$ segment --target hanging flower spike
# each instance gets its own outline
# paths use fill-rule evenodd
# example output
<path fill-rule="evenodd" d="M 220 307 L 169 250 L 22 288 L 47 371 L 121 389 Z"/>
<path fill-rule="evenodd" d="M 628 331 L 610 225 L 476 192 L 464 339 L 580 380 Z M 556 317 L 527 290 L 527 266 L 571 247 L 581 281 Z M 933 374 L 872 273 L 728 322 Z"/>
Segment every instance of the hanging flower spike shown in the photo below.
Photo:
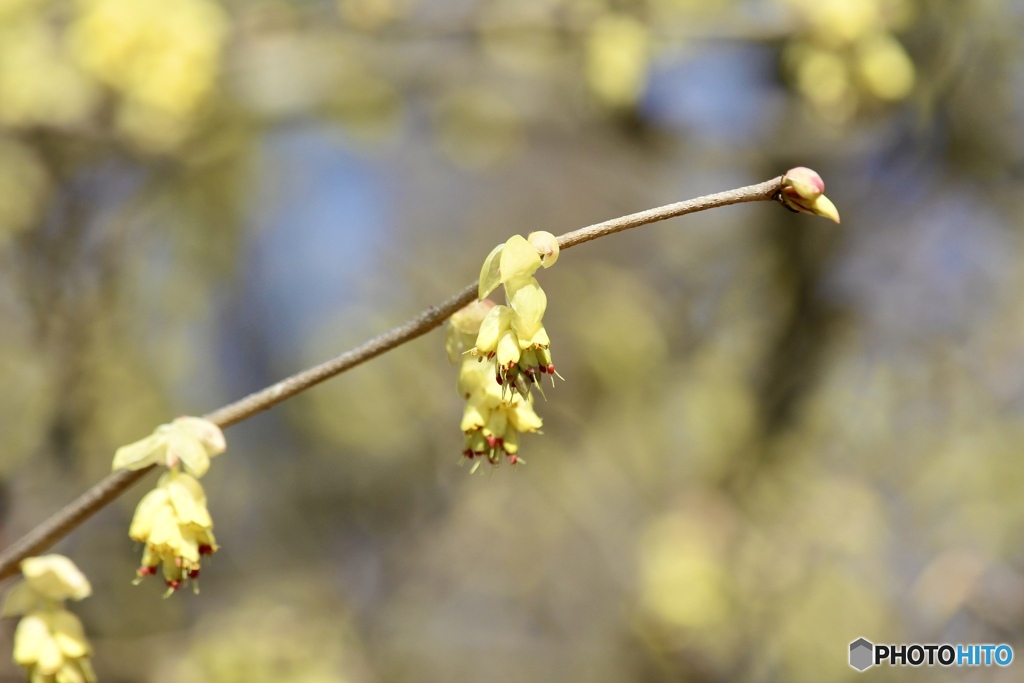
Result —
<path fill-rule="evenodd" d="M 783 178 L 784 186 L 779 195 L 780 200 L 789 210 L 822 216 L 830 219 L 839 224 L 840 220 L 838 211 L 833 203 L 824 194 L 824 182 L 818 173 L 806 167 L 795 167 L 787 172 Z"/>
<path fill-rule="evenodd" d="M 212 555 L 218 548 L 212 531 L 213 523 L 206 506 L 206 496 L 197 479 L 173 468 L 161 477 L 156 488 L 148 493 L 139 503 L 129 530 L 129 537 L 145 545 L 141 566 L 137 572 L 136 584 L 161 569 L 167 588 L 166 597 L 173 593 L 184 583 L 193 582 L 193 590 L 198 593 L 198 580 L 202 555 Z"/>
<path fill-rule="evenodd" d="M 209 468 L 211 457 L 224 452 L 226 445 L 222 430 L 211 422 L 198 417 L 178 417 L 169 424 L 161 425 L 148 437 L 118 449 L 113 460 L 113 469 L 137 470 L 155 464 L 172 468 L 180 465 L 195 477 L 202 477 Z"/>
<path fill-rule="evenodd" d="M 504 454 L 512 465 L 523 461 L 518 457 L 519 434 L 537 432 L 543 423 L 533 408 L 531 390 L 540 374 L 555 373 L 549 349 L 550 341 L 542 322 L 547 305 L 547 296 L 533 275 L 541 267 L 548 268 L 557 261 L 559 250 L 558 238 L 547 232 L 533 232 L 526 238 L 516 234 L 493 249 L 486 258 L 481 269 L 477 301 L 453 315 L 445 333 L 445 349 L 450 362 L 459 364 L 457 387 L 460 396 L 466 401 L 461 426 L 465 436 L 463 455 L 472 460 L 478 457 L 499 464 Z M 484 298 L 504 284 L 507 305 L 498 305 Z"/>
<path fill-rule="evenodd" d="M 2 616 L 23 616 L 17 627 L 14 637 L 14 661 L 28 671 L 30 682 L 94 683 L 96 678 L 89 659 L 91 650 L 78 617 L 64 609 L 64 599 L 80 600 L 91 593 L 89 582 L 71 561 L 59 554 L 25 559 L 21 565 L 24 578 L 6 595 Z"/>
<path fill-rule="evenodd" d="M 141 566 L 137 571 L 136 584 L 161 569 L 167 588 L 166 597 L 173 593 L 184 583 L 193 582 L 193 589 L 197 594 L 201 557 L 215 552 L 218 548 L 213 535 L 213 523 L 206 506 L 206 495 L 197 479 L 209 470 L 210 458 L 225 451 L 226 443 L 220 428 L 208 420 L 194 417 L 182 417 L 159 427 L 148 437 L 117 450 L 112 467 L 134 470 L 153 465 L 164 465 L 169 469 L 158 481 L 156 488 L 144 496 L 137 507 L 128 534 L 133 540 L 145 544 Z"/>

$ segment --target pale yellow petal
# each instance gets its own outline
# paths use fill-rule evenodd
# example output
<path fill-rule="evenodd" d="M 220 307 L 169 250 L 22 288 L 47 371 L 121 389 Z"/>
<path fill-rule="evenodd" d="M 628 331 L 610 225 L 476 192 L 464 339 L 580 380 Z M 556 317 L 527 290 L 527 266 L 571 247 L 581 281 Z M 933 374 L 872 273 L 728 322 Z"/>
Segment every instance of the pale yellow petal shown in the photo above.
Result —
<path fill-rule="evenodd" d="M 170 432 L 167 447 L 168 463 L 172 465 L 179 461 L 187 472 L 197 477 L 203 476 L 209 468 L 210 462 L 210 457 L 202 442 L 191 434 L 177 427 Z"/>
<path fill-rule="evenodd" d="M 478 299 L 483 300 L 495 289 L 501 284 L 499 272 L 501 261 L 501 255 L 505 246 L 504 244 L 499 244 L 486 257 L 481 270 L 478 289 Z"/>
<path fill-rule="evenodd" d="M 483 299 L 472 302 L 452 315 L 450 319 L 451 324 L 461 332 L 475 336 L 478 334 L 481 323 L 486 316 L 495 305 L 495 302 L 489 299 Z"/>
<path fill-rule="evenodd" d="M 531 404 L 526 401 L 519 401 L 509 410 L 509 422 L 515 429 L 521 432 L 528 433 L 534 432 L 542 427 L 542 420 L 536 413 Z"/>
<path fill-rule="evenodd" d="M 190 435 L 201 443 L 209 456 L 214 456 L 224 452 L 226 448 L 226 440 L 220 427 L 210 421 L 196 417 L 184 416 L 173 420 L 172 425 Z"/>
<path fill-rule="evenodd" d="M 153 434 L 136 442 L 121 447 L 116 451 L 112 466 L 114 470 L 121 469 L 136 470 L 155 464 L 165 464 L 165 451 L 167 440 L 167 430 L 158 429 Z"/>
<path fill-rule="evenodd" d="M 86 680 L 79 668 L 79 663 L 86 660 L 78 660 L 76 661 L 67 661 L 56 675 L 55 683 L 86 683 Z"/>
<path fill-rule="evenodd" d="M 445 326 L 444 339 L 444 347 L 446 355 L 450 363 L 454 365 L 460 361 L 462 355 L 465 350 L 463 340 L 466 335 L 459 330 L 451 323 Z"/>
<path fill-rule="evenodd" d="M 23 666 L 30 666 L 38 662 L 43 646 L 52 640 L 48 623 L 39 612 L 25 616 L 18 624 L 14 636 L 14 651 L 13 658 L 16 663 Z"/>
<path fill-rule="evenodd" d="M 43 643 L 39 653 L 39 658 L 37 662 L 37 669 L 39 673 L 49 676 L 55 675 L 61 668 L 64 664 L 64 660 L 59 648 L 54 640 L 51 639 Z"/>
<path fill-rule="evenodd" d="M 460 427 L 461 431 L 466 432 L 482 428 L 486 423 L 490 411 L 481 403 L 473 401 L 468 401 L 465 407 Z"/>
<path fill-rule="evenodd" d="M 165 488 L 161 487 L 151 491 L 144 496 L 137 507 L 129 529 L 129 535 L 134 541 L 145 542 L 149 537 L 158 514 L 162 509 L 170 505 L 168 493 Z"/>
<path fill-rule="evenodd" d="M 493 436 L 499 438 L 504 438 L 507 429 L 508 421 L 508 411 L 505 409 L 500 409 L 491 412 L 484 428 L 484 434 L 487 436 Z"/>
<path fill-rule="evenodd" d="M 535 248 L 521 235 L 514 235 L 505 243 L 505 247 L 500 254 L 500 282 L 505 283 L 532 276 L 541 265 L 541 259 Z"/>
<path fill-rule="evenodd" d="M 0 616 L 7 617 L 24 615 L 39 609 L 43 606 L 43 598 L 31 588 L 27 581 L 20 581 L 8 591 L 5 597 L 2 611 Z"/>
<path fill-rule="evenodd" d="M 193 524 L 205 528 L 212 528 L 212 519 L 201 497 L 197 497 L 187 484 L 187 480 L 182 477 L 174 480 L 167 485 L 167 490 L 170 501 L 181 524 Z"/>
<path fill-rule="evenodd" d="M 507 286 L 510 305 L 515 314 L 511 321 L 511 327 L 521 339 L 532 337 L 541 325 L 543 316 L 546 310 L 547 300 L 546 295 L 536 279 L 531 277 L 514 283 Z"/>
<path fill-rule="evenodd" d="M 499 366 L 505 367 L 518 362 L 521 354 L 517 336 L 512 330 L 507 330 L 502 336 L 497 345 L 497 362 Z"/>
<path fill-rule="evenodd" d="M 523 336 L 517 335 L 521 349 L 536 348 L 541 347 L 545 348 L 550 346 L 550 340 L 545 328 L 542 324 L 535 330 L 531 336 Z"/>
<path fill-rule="evenodd" d="M 154 520 L 153 526 L 148 538 L 148 544 L 165 557 L 169 555 L 174 556 L 178 555 L 178 550 L 182 544 L 182 537 L 177 517 L 170 505 L 160 510 Z"/>
<path fill-rule="evenodd" d="M 457 389 L 460 397 L 467 399 L 474 393 L 485 390 L 485 384 L 489 381 L 493 381 L 494 369 L 491 363 L 480 362 L 477 358 L 469 357 L 460 365 L 457 383 Z"/>
<path fill-rule="evenodd" d="M 90 654 L 90 647 L 86 639 L 85 633 L 81 623 L 75 615 L 65 610 L 59 610 L 52 616 L 51 626 L 54 639 L 64 656 L 76 659 Z"/>
<path fill-rule="evenodd" d="M 511 327 L 512 310 L 506 306 L 498 305 L 493 307 L 482 321 L 476 343 L 476 348 L 479 353 L 487 355 L 497 350 L 498 343 L 502 335 Z"/>
<path fill-rule="evenodd" d="M 504 451 L 510 455 L 518 454 L 519 446 L 519 433 L 514 430 L 508 430 L 505 435 L 502 446 Z"/>

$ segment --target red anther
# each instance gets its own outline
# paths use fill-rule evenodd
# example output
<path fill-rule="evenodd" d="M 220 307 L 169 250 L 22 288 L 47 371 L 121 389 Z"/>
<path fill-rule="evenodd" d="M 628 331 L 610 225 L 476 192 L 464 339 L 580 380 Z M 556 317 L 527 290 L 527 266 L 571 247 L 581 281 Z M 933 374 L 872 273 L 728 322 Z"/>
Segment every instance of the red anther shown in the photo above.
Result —
<path fill-rule="evenodd" d="M 196 568 L 197 569 L 191 569 L 188 573 L 188 577 L 191 579 L 196 579 L 199 577 L 200 573 L 200 569 Z"/>
<path fill-rule="evenodd" d="M 518 457 L 516 454 L 512 454 L 510 455 L 509 456 L 509 460 L 510 464 L 515 465 L 516 465 L 518 461 Z"/>
<path fill-rule="evenodd" d="M 142 566 L 137 569 L 137 574 L 142 577 L 146 576 L 155 575 L 157 571 L 158 567 L 156 566 Z"/>
<path fill-rule="evenodd" d="M 502 447 L 503 449 L 503 439 L 498 437 L 495 441 L 495 445 L 498 447 Z"/>
<path fill-rule="evenodd" d="M 492 359 L 496 356 L 496 352 L 495 351 L 491 351 L 493 352 L 488 353 L 487 358 L 488 360 Z"/>
<path fill-rule="evenodd" d="M 485 437 L 488 444 L 491 448 L 494 448 L 496 444 L 499 440 L 493 435 L 492 435 Z"/>
<path fill-rule="evenodd" d="M 496 382 L 499 386 L 504 384 L 503 383 L 503 382 L 501 374 L 499 373 L 500 374 L 496 374 L 495 378 Z"/>
<path fill-rule="evenodd" d="M 548 365 L 546 370 L 548 374 L 555 374 L 555 367 L 553 363 Z"/>
<path fill-rule="evenodd" d="M 462 451 L 462 455 L 470 459 L 474 458 L 474 453 L 471 448 L 466 448 L 466 449 Z"/>
<path fill-rule="evenodd" d="M 180 586 L 180 580 L 165 580 L 166 585 L 174 591 L 178 590 Z"/>
<path fill-rule="evenodd" d="M 547 373 L 548 371 L 547 367 L 542 365 L 538 367 L 539 372 L 542 373 Z"/>
<path fill-rule="evenodd" d="M 201 544 L 198 549 L 200 555 L 209 555 L 213 553 L 213 547 L 208 544 Z"/>

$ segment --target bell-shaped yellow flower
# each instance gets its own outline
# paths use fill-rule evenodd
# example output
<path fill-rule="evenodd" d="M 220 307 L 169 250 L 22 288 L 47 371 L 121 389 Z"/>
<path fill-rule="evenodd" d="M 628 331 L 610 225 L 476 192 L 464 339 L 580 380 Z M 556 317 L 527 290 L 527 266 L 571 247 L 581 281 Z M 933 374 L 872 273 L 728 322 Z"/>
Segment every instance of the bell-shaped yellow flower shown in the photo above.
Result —
<path fill-rule="evenodd" d="M 91 653 L 91 648 L 86 638 L 80 621 L 71 613 L 63 609 L 52 609 L 27 614 L 19 623 L 14 636 L 14 662 L 28 670 L 30 681 L 65 683 L 93 683 L 97 680 L 88 658 Z"/>
<path fill-rule="evenodd" d="M 168 587 L 168 595 L 178 589 L 182 583 L 199 578 L 201 556 L 213 554 L 217 548 L 213 532 L 213 521 L 207 509 L 205 493 L 197 480 L 189 475 L 175 469 L 163 474 L 156 487 L 140 501 L 128 532 L 132 539 L 145 545 L 142 563 L 138 571 L 136 582 L 147 576 L 156 574 L 158 567 L 162 569 L 165 582 Z"/>

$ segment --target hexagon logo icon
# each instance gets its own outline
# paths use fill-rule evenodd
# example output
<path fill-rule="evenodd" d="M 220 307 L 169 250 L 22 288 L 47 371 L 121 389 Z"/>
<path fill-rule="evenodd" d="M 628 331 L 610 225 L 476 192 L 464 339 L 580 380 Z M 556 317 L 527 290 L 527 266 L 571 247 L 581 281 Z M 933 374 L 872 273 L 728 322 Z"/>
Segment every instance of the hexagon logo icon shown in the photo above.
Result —
<path fill-rule="evenodd" d="M 851 667 L 862 672 L 873 665 L 873 644 L 862 637 L 850 643 L 849 648 L 849 663 Z"/>

